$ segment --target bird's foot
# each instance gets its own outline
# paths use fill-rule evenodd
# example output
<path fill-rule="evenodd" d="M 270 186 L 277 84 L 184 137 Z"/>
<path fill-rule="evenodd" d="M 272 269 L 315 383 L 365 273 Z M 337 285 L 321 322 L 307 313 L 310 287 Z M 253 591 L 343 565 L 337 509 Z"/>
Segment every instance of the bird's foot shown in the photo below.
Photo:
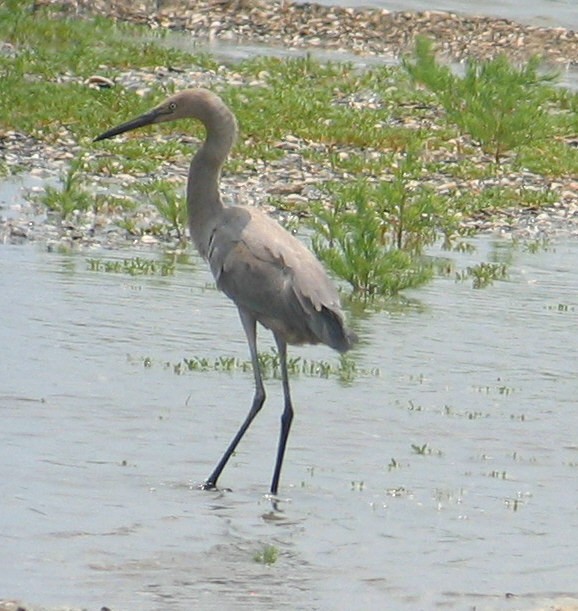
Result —
<path fill-rule="evenodd" d="M 215 483 L 208 480 L 203 482 L 198 485 L 198 489 L 203 490 L 216 490 L 217 488 Z"/>
<path fill-rule="evenodd" d="M 271 502 L 273 512 L 278 514 L 284 511 L 282 508 L 283 503 L 290 503 L 292 499 L 286 498 L 282 498 L 273 493 L 265 494 L 265 499 Z"/>
<path fill-rule="evenodd" d="M 230 492 L 233 491 L 229 488 L 217 488 L 217 487 L 216 483 L 209 480 L 208 480 L 198 485 L 198 489 L 201 490 L 213 491 L 222 492 Z"/>

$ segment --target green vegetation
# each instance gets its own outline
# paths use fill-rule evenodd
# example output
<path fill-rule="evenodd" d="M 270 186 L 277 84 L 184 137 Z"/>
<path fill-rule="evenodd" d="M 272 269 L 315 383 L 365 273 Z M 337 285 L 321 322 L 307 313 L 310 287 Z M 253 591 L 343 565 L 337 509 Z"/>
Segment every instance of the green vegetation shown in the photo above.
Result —
<path fill-rule="evenodd" d="M 538 72 L 538 58 L 516 68 L 502 56 L 488 62 L 469 62 L 462 78 L 436 61 L 431 44 L 422 39 L 402 67 L 380 66 L 361 71 L 349 63 L 319 63 L 312 58 L 286 59 L 259 57 L 236 64 L 233 71 L 205 55 L 192 55 L 160 45 L 161 34 L 104 18 L 76 19 L 51 6 L 40 7 L 32 1 L 6 0 L 0 4 L 0 41 L 7 45 L 0 57 L 0 128 L 18 131 L 60 148 L 73 149 L 76 157 L 58 187 L 47 187 L 39 201 L 65 219 L 101 211 L 117 213 L 119 225 L 135 236 L 147 234 L 184 241 L 186 216 L 181 183 L 172 180 L 171 167 L 185 168 L 192 144 L 174 133 L 174 126 L 162 125 L 119 140 L 92 144 L 92 137 L 107 128 L 147 110 L 175 86 L 173 78 L 149 78 L 158 67 L 214 74 L 214 87 L 235 112 L 241 128 L 239 141 L 224 172 L 238 175 L 240 181 L 268 172 L 270 164 L 296 154 L 317 182 L 317 201 L 301 204 L 277 194 L 268 201 L 303 218 L 313 229 L 312 243 L 318 257 L 364 301 L 417 286 L 441 272 L 471 279 L 479 288 L 507 275 L 507 263 L 483 263 L 456 272 L 445 259 L 431 257 L 431 247 L 441 241 L 446 249 L 470 248 L 464 241 L 475 229 L 463 221 L 499 214 L 506 208 L 539 207 L 556 203 L 561 194 L 550 186 L 554 179 L 578 175 L 578 148 L 568 144 L 578 129 L 578 94 L 550 86 L 554 76 Z M 112 180 L 123 173 L 136 178 L 114 195 L 87 187 L 90 174 Z M 537 173 L 537 180 L 526 186 L 505 186 L 500 177 L 521 171 Z M 143 227 L 138 214 L 141 205 L 153 205 L 161 216 L 154 226 Z M 89 78 L 96 74 L 117 83 L 109 89 L 89 86 Z M 95 270 L 131 273 L 124 265 L 94 263 Z M 203 136 L 202 127 L 191 121 L 184 129 L 196 139 Z M 122 86 L 130 76 L 141 88 Z"/>
<path fill-rule="evenodd" d="M 435 450 L 429 447 L 430 446 L 426 443 L 422 445 L 415 444 L 411 444 L 411 448 L 414 453 L 421 456 L 425 456 L 434 455 L 439 457 L 443 455 L 443 452 L 440 450 Z"/>
<path fill-rule="evenodd" d="M 337 365 L 323 360 L 309 360 L 298 357 L 288 357 L 287 362 L 287 368 L 290 375 L 300 375 L 323 378 L 336 377 L 342 384 L 349 384 L 359 377 L 379 376 L 381 372 L 377 369 L 369 370 L 359 368 L 351 355 L 340 355 Z M 174 363 L 166 362 L 158 364 L 178 375 L 182 375 L 188 372 L 223 371 L 231 373 L 236 371 L 245 372 L 252 372 L 252 365 L 250 360 L 242 360 L 234 357 L 226 356 L 212 358 L 193 356 Z M 278 353 L 273 351 L 258 354 L 261 371 L 264 378 L 281 378 L 280 363 Z M 155 361 L 150 357 L 144 357 L 136 362 L 141 362 L 146 369 L 155 366 Z"/>
<path fill-rule="evenodd" d="M 180 242 L 186 242 L 186 237 L 185 230 L 187 223 L 187 215 L 186 202 L 183 196 L 177 192 L 173 183 L 165 180 L 154 180 L 143 183 L 137 184 L 136 190 L 144 195 L 147 201 L 156 207 L 160 214 L 169 224 L 170 228 L 176 232 L 177 237 Z"/>
<path fill-rule="evenodd" d="M 128 258 L 130 259 L 116 260 L 105 260 L 101 258 L 91 258 L 87 259 L 87 263 L 89 271 L 110 273 L 127 274 L 132 276 L 145 275 L 157 275 L 164 276 L 173 275 L 175 271 L 175 263 L 172 261 L 160 261 L 138 257 Z"/>
<path fill-rule="evenodd" d="M 60 178 L 61 188 L 56 188 L 48 185 L 38 199 L 43 204 L 50 210 L 60 215 L 61 220 L 65 220 L 75 212 L 82 212 L 96 207 L 96 200 L 93 195 L 86 190 L 83 185 L 82 159 L 80 158 L 73 161 L 65 175 Z"/>
<path fill-rule="evenodd" d="M 431 453 L 431 451 L 428 447 L 428 443 L 422 444 L 424 445 L 411 444 L 412 451 L 417 454 L 420 455 L 425 455 L 429 453 Z"/>
<path fill-rule="evenodd" d="M 508 276 L 507 264 L 501 263 L 492 263 L 482 262 L 476 265 L 467 267 L 464 271 L 456 273 L 456 280 L 463 281 L 471 278 L 472 282 L 473 288 L 477 289 L 486 287 L 492 285 L 495 280 L 505 280 Z"/>
<path fill-rule="evenodd" d="M 553 124 L 545 106 L 551 94 L 547 87 L 539 86 L 553 82 L 555 74 L 538 75 L 539 58 L 535 57 L 519 69 L 513 66 L 503 54 L 489 61 L 481 62 L 471 60 L 467 62 L 464 78 L 454 75 L 449 67 L 442 65 L 436 61 L 432 42 L 425 38 L 419 38 L 416 45 L 414 61 L 406 59 L 403 65 L 414 81 L 424 85 L 433 92 L 447 114 L 448 120 L 456 124 L 462 132 L 468 134 L 480 143 L 484 151 L 493 155 L 497 164 L 509 150 L 518 150 L 523 146 L 545 138 L 552 133 Z"/>
<path fill-rule="evenodd" d="M 406 154 L 399 158 L 390 181 L 370 182 L 364 178 L 345 183 L 328 183 L 325 188 L 334 203 L 331 209 L 319 203 L 313 210 L 314 215 L 311 223 L 316 232 L 312 241 L 314 250 L 326 263 L 335 274 L 349 282 L 354 291 L 367 296 L 394 294 L 405 288 L 418 286 L 432 278 L 434 271 L 433 262 L 425 258 L 424 249 L 436 241 L 442 230 L 450 240 L 450 235 L 459 230 L 458 224 L 452 220 L 444 201 L 429 188 L 417 183 L 423 167 L 415 150 L 408 150 Z"/>
<path fill-rule="evenodd" d="M 256 552 L 253 557 L 254 561 L 261 564 L 271 565 L 276 563 L 279 555 L 279 551 L 277 547 L 273 545 L 265 544 L 262 549 Z"/>

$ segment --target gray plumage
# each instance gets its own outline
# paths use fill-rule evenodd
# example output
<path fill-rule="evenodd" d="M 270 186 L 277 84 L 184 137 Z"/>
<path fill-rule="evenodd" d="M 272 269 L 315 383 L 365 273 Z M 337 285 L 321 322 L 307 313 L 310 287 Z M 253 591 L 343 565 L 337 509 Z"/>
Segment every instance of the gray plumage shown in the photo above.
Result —
<path fill-rule="evenodd" d="M 206 139 L 192 159 L 187 183 L 187 199 L 190 234 L 199 254 L 207 260 L 218 286 L 237 306 L 249 345 L 255 378 L 255 395 L 250 412 L 216 468 L 204 484 L 203 488 L 214 488 L 225 465 L 265 400 L 265 393 L 257 357 L 256 340 L 256 321 L 273 332 L 279 351 L 285 401 L 277 458 L 271 489 L 271 494 L 276 495 L 285 448 L 293 414 L 286 365 L 286 344 L 323 343 L 341 352 L 349 350 L 357 338 L 346 326 L 337 291 L 321 264 L 303 244 L 268 216 L 256 209 L 239 206 L 223 206 L 219 188 L 221 169 L 235 141 L 238 128 L 234 115 L 218 96 L 205 89 L 190 89 L 174 95 L 149 112 L 99 135 L 94 141 L 105 139 L 145 125 L 186 118 L 194 118 L 202 122 L 206 129 Z"/>

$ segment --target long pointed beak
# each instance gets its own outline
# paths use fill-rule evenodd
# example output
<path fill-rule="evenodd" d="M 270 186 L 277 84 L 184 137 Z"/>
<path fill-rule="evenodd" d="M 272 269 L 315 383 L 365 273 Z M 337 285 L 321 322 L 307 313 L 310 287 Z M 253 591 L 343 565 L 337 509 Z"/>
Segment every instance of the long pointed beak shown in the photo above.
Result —
<path fill-rule="evenodd" d="M 135 129 L 155 123 L 159 114 L 155 109 L 146 113 L 134 119 L 133 119 L 114 127 L 98 136 L 92 141 L 95 142 L 111 138 L 115 136 Z"/>

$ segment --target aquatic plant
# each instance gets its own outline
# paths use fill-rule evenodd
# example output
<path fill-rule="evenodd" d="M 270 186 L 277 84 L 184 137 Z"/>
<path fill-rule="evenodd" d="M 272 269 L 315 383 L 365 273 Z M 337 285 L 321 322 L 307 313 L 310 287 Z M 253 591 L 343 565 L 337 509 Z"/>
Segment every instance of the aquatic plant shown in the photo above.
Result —
<path fill-rule="evenodd" d="M 482 262 L 473 266 L 469 266 L 464 270 L 456 273 L 456 281 L 464 281 L 472 278 L 472 288 L 479 289 L 484 288 L 492 285 L 497 280 L 505 280 L 508 276 L 508 266 L 504 263 Z"/>
<path fill-rule="evenodd" d="M 273 545 L 266 544 L 258 551 L 253 555 L 253 560 L 258 563 L 262 564 L 271 565 L 277 562 L 279 555 L 279 551 L 277 547 Z"/>
<path fill-rule="evenodd" d="M 444 455 L 440 449 L 436 450 L 432 448 L 426 443 L 421 445 L 415 444 L 411 444 L 411 448 L 414 453 L 421 456 L 427 456 L 434 455 L 439 457 Z"/>
<path fill-rule="evenodd" d="M 366 369 L 358 367 L 352 355 L 341 355 L 337 364 L 322 360 L 311 360 L 298 357 L 290 357 L 287 361 L 287 367 L 290 375 L 301 375 L 324 378 L 337 377 L 343 384 L 349 384 L 359 377 L 376 376 L 381 375 L 379 369 Z M 248 372 L 252 371 L 251 361 L 225 355 L 213 358 L 198 356 L 184 357 L 181 361 L 161 363 L 165 368 L 172 370 L 175 374 L 180 375 L 191 372 L 221 371 L 230 373 L 235 371 Z M 258 357 L 263 377 L 268 378 L 281 378 L 280 363 L 278 353 L 273 349 L 269 352 L 259 353 Z M 138 360 L 146 369 L 160 363 L 148 356 Z"/>
<path fill-rule="evenodd" d="M 412 451 L 417 454 L 420 455 L 425 455 L 432 452 L 431 451 L 428 447 L 428 445 L 429 444 L 425 443 L 421 445 L 413 444 L 411 444 Z"/>
<path fill-rule="evenodd" d="M 450 231 L 452 213 L 442 199 L 418 181 L 423 167 L 413 147 L 399 157 L 391 179 L 378 182 L 362 178 L 346 183 L 337 182 L 326 184 L 324 189 L 331 199 L 330 205 L 320 202 L 315 205 L 310 223 L 316 233 L 311 241 L 315 252 L 336 275 L 349 283 L 355 292 L 369 296 L 394 294 L 406 288 L 418 286 L 431 279 L 434 273 L 433 262 L 424 256 L 424 249 L 438 239 L 440 228 Z"/>
<path fill-rule="evenodd" d="M 89 271 L 110 273 L 127 274 L 132 276 L 143 275 L 160 275 L 162 276 L 173 275 L 175 271 L 175 263 L 172 261 L 161 261 L 137 257 L 119 260 L 108 260 L 100 258 L 91 258 L 87 259 L 87 263 Z"/>

